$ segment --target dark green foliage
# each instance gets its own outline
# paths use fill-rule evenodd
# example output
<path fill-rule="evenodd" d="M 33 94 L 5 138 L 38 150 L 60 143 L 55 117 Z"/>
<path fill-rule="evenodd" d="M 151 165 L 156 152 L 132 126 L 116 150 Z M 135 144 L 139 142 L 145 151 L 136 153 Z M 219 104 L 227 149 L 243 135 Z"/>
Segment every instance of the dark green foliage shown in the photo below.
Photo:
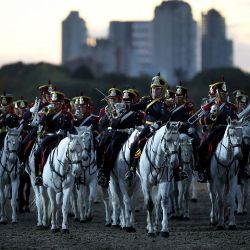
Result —
<path fill-rule="evenodd" d="M 17 99 L 21 96 L 31 101 L 33 101 L 35 97 L 39 95 L 38 87 L 43 84 L 47 84 L 49 80 L 57 86 L 57 90 L 63 91 L 69 97 L 77 96 L 82 94 L 91 96 L 94 102 L 96 111 L 101 107 L 107 104 L 99 101 L 104 97 L 94 89 L 97 88 L 107 94 L 108 89 L 115 85 L 122 90 L 130 87 L 138 89 L 141 95 L 141 96 L 146 95 L 149 93 L 151 77 L 130 78 L 124 75 L 116 74 L 109 74 L 105 75 L 100 78 L 94 78 L 90 70 L 80 67 L 72 74 L 66 69 L 62 67 L 46 63 L 30 64 L 25 64 L 21 62 L 17 63 L 3 66 L 0 70 L 0 93 L 6 92 L 14 95 L 15 99 Z M 208 87 L 212 80 L 216 81 L 221 80 L 222 76 L 224 76 L 230 94 L 235 88 L 241 88 L 250 93 L 250 75 L 236 68 L 222 68 L 220 69 L 210 70 L 199 73 L 189 82 L 182 82 L 189 88 L 189 96 L 199 108 L 201 98 L 207 95 Z M 88 78 L 85 74 L 89 74 Z"/>

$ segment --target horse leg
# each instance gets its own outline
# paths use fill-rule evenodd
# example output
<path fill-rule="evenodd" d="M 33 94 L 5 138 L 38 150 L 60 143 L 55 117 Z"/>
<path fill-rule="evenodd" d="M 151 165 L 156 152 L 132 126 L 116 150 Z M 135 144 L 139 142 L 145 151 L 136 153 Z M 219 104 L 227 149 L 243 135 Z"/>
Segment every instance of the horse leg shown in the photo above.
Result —
<path fill-rule="evenodd" d="M 7 218 L 5 212 L 5 197 L 4 186 L 2 182 L 2 180 L 0 180 L 0 224 L 7 224 Z"/>
<path fill-rule="evenodd" d="M 119 186 L 120 188 L 119 193 L 122 194 L 123 198 L 124 199 L 120 202 L 123 202 L 123 205 L 121 205 L 122 210 L 124 211 L 124 215 L 125 229 L 128 233 L 129 232 L 135 231 L 131 224 L 131 209 L 132 211 L 131 204 L 131 198 L 129 196 L 128 192 L 127 188 L 128 189 L 127 185 L 123 179 L 121 180 L 119 180 Z"/>
<path fill-rule="evenodd" d="M 181 220 L 182 219 L 184 215 L 183 213 L 183 209 L 184 195 L 185 184 L 185 180 L 181 181 L 178 181 L 176 184 L 176 185 L 178 192 L 176 192 L 177 198 L 178 216 Z"/>
<path fill-rule="evenodd" d="M 80 221 L 82 223 L 86 222 L 86 219 L 84 215 L 84 204 L 85 202 L 83 198 L 84 194 L 84 189 L 83 191 L 84 187 L 83 184 L 80 184 L 79 186 L 79 190 L 77 190 L 78 200 L 77 198 L 78 204 L 78 209 Z"/>
<path fill-rule="evenodd" d="M 103 201 L 105 209 L 105 226 L 107 227 L 111 226 L 111 223 L 110 208 L 109 204 L 110 200 L 109 193 L 107 188 L 100 188 L 102 189 L 103 197 Z"/>
<path fill-rule="evenodd" d="M 218 221 L 217 213 L 216 200 L 216 195 L 214 183 L 213 181 L 209 182 L 208 182 L 207 186 L 208 188 L 209 196 L 211 204 L 210 219 L 210 224 L 213 225 L 217 225 Z"/>
<path fill-rule="evenodd" d="M 111 177 L 110 186 L 109 184 L 110 189 L 112 204 L 112 227 L 117 227 L 124 226 L 125 228 L 124 215 L 123 210 L 120 214 L 120 225 L 119 224 L 119 209 L 123 202 L 119 187 L 117 181 L 112 178 L 114 177 Z M 120 207 L 119 205 L 120 203 Z"/>
<path fill-rule="evenodd" d="M 190 189 L 191 181 L 189 180 L 184 180 L 184 186 L 185 184 L 184 191 L 184 218 L 185 220 L 189 220 L 190 219 L 189 208 L 190 193 Z"/>
<path fill-rule="evenodd" d="M 30 194 L 31 184 L 29 175 L 26 173 L 26 181 L 25 196 L 25 212 L 30 212 L 29 204 Z"/>
<path fill-rule="evenodd" d="M 247 213 L 247 199 L 248 195 L 249 181 L 247 178 L 244 185 L 243 194 L 243 214 L 246 215 Z"/>
<path fill-rule="evenodd" d="M 63 195 L 62 212 L 63 217 L 62 228 L 62 234 L 64 234 L 69 233 L 68 224 L 68 216 L 69 204 L 70 194 L 71 196 L 73 186 L 68 188 L 63 189 Z"/>
<path fill-rule="evenodd" d="M 79 221 L 79 216 L 78 205 L 82 203 L 78 203 L 78 198 L 80 194 L 79 193 L 79 189 L 78 191 L 76 186 L 75 184 L 72 191 L 72 195 L 70 199 L 71 203 L 69 214 L 72 215 L 74 214 L 74 219 L 75 221 Z"/>
<path fill-rule="evenodd" d="M 44 228 L 48 228 L 49 226 L 49 216 L 50 218 L 49 211 L 48 207 L 49 205 L 47 193 L 45 189 L 45 187 L 39 187 L 41 197 L 43 212 L 42 223 Z"/>
<path fill-rule="evenodd" d="M 218 222 L 217 229 L 222 230 L 220 229 L 224 229 L 225 225 L 224 224 L 224 219 L 225 205 L 224 195 L 225 193 L 225 184 L 221 183 L 217 178 L 216 182 L 217 181 L 216 185 L 218 196 Z"/>
<path fill-rule="evenodd" d="M 191 188 L 191 201 L 193 202 L 197 202 L 198 198 L 197 200 L 197 192 L 196 183 L 197 179 L 196 181 L 196 177 L 193 173 L 192 175 Z"/>
<path fill-rule="evenodd" d="M 161 233 L 160 233 L 162 237 L 167 237 L 169 236 L 168 221 L 168 214 L 167 216 L 168 209 L 169 191 L 170 183 L 166 182 L 163 182 L 159 184 L 159 190 L 161 194 L 161 206 L 163 214 L 162 222 L 162 226 Z"/>
<path fill-rule="evenodd" d="M 19 176 L 15 176 L 17 177 L 11 181 L 12 193 L 11 203 L 12 211 L 12 219 L 11 223 L 15 224 L 16 222 L 17 224 L 17 212 L 16 214 L 17 208 L 17 199 L 19 183 Z"/>
<path fill-rule="evenodd" d="M 48 188 L 47 190 L 50 202 L 51 216 L 51 231 L 52 233 L 56 233 L 58 230 L 56 218 L 57 207 L 56 200 L 56 195 L 55 191 L 51 188 Z"/>
<path fill-rule="evenodd" d="M 146 205 L 147 209 L 147 224 L 148 236 L 155 236 L 153 220 L 153 214 L 154 204 L 151 195 L 148 180 L 142 180 L 142 188 L 144 196 L 144 201 Z"/>
<path fill-rule="evenodd" d="M 243 215 L 243 192 L 244 184 L 246 183 L 240 183 L 242 184 L 238 184 L 237 187 L 236 195 L 237 201 L 237 214 L 239 215 Z"/>
<path fill-rule="evenodd" d="M 155 200 L 155 206 L 154 204 L 155 212 L 155 231 L 157 235 L 159 232 L 160 216 L 160 209 L 161 197 L 161 193 L 159 191 L 159 187 L 158 190 L 157 196 Z"/>
<path fill-rule="evenodd" d="M 96 193 L 97 182 L 95 177 L 94 179 L 91 180 L 89 186 L 89 198 L 88 207 L 87 216 L 87 220 L 91 221 L 93 217 L 93 215 L 92 206 L 96 196 L 97 191 Z"/>
<path fill-rule="evenodd" d="M 173 200 L 174 210 L 175 214 L 174 212 L 175 217 L 179 218 L 181 217 L 179 204 L 178 202 L 179 192 L 178 188 L 178 184 L 173 180 Z"/>
<path fill-rule="evenodd" d="M 22 174 L 20 177 L 20 182 L 18 190 L 18 206 L 19 212 L 22 212 L 20 213 L 24 212 L 24 208 L 23 210 L 25 204 L 24 191 L 25 184 L 24 177 Z"/>
<path fill-rule="evenodd" d="M 237 184 L 237 176 L 233 176 L 231 179 L 231 181 L 229 183 L 229 189 L 228 194 L 230 211 L 229 218 L 229 229 L 234 230 L 236 229 L 235 214 L 234 215 L 235 207 L 235 195 Z"/>

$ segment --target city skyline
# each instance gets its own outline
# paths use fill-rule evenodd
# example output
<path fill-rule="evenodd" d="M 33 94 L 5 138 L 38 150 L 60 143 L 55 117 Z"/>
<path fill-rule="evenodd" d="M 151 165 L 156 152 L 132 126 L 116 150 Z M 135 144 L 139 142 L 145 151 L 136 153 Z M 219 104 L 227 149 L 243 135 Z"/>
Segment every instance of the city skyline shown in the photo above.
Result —
<path fill-rule="evenodd" d="M 131 0 L 123 1 L 115 0 L 108 0 L 104 1 L 98 0 L 87 0 L 83 1 L 77 0 L 65 1 L 67 0 L 40 1 L 22 0 L 24 1 L 11 0 L 1 3 L 0 14 L 0 30 L 1 34 L 0 53 L 0 66 L 4 64 L 20 61 L 29 62 L 37 62 L 42 61 L 59 64 L 61 57 L 61 23 L 72 9 L 78 11 L 86 23 L 89 33 L 91 37 L 107 37 L 109 22 L 114 20 L 121 21 L 149 21 L 153 19 L 155 7 L 161 4 L 162 0 L 138 0 L 135 2 Z M 250 48 L 249 33 L 250 21 L 248 17 L 248 13 L 250 9 L 250 0 L 241 0 L 237 1 L 229 0 L 202 0 L 186 0 L 191 5 L 194 18 L 200 26 L 202 12 L 205 12 L 212 8 L 217 9 L 225 17 L 228 28 L 227 37 L 234 40 L 234 65 L 240 67 L 245 70 L 250 71 L 250 63 L 248 59 L 250 56 Z"/>

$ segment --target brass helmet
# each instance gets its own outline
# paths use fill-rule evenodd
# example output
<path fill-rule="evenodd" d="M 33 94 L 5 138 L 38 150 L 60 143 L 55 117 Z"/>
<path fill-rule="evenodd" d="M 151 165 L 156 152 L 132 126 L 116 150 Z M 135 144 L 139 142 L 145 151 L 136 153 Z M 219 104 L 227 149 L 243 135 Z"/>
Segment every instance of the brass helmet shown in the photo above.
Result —
<path fill-rule="evenodd" d="M 163 89 L 161 90 L 164 90 L 168 88 L 166 80 L 165 80 L 160 76 L 160 72 L 155 76 L 153 77 L 151 83 L 150 87 L 152 88 L 159 87 Z"/>

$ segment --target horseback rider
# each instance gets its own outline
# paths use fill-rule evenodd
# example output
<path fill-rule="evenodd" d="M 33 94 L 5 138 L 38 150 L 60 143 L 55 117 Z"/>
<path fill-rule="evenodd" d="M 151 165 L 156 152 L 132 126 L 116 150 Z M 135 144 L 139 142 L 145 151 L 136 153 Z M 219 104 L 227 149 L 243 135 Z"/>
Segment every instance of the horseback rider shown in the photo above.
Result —
<path fill-rule="evenodd" d="M 175 96 L 174 101 L 174 106 L 172 110 L 171 115 L 169 120 L 172 121 L 181 122 L 181 125 L 178 132 L 186 134 L 188 135 L 194 139 L 192 142 L 194 155 L 195 163 L 197 158 L 196 151 L 198 150 L 196 150 L 200 142 L 200 139 L 196 131 L 196 127 L 188 122 L 189 118 L 193 115 L 194 111 L 194 106 L 192 102 L 188 99 L 188 89 L 185 87 L 180 83 L 180 84 L 176 86 Z M 174 169 L 174 175 L 175 181 L 183 180 L 184 179 L 188 178 L 188 175 L 181 169 Z"/>
<path fill-rule="evenodd" d="M 6 96 L 5 92 L 4 94 L 0 96 L 1 111 L 0 118 L 0 150 L 3 148 L 4 144 L 4 139 L 7 133 L 7 128 L 14 128 L 19 127 L 19 117 L 15 114 L 14 110 L 13 101 L 13 96 L 8 94 Z"/>
<path fill-rule="evenodd" d="M 111 170 L 112 170 L 119 152 L 132 131 L 135 127 L 141 125 L 142 117 L 141 113 L 136 112 L 129 110 L 130 105 L 135 102 L 136 98 L 135 92 L 131 89 L 126 90 L 122 92 L 119 90 L 114 88 L 109 90 L 109 98 L 116 98 L 116 101 L 120 101 L 120 97 L 122 94 L 122 101 L 113 103 L 115 110 L 109 115 L 108 122 L 108 127 L 102 133 L 100 140 L 99 146 L 97 152 L 98 157 L 97 158 L 97 162 L 99 170 L 98 179 L 98 184 L 102 186 L 107 188 L 109 184 L 110 174 Z M 102 124 L 102 128 L 104 128 L 105 121 L 108 121 L 102 117 L 99 124 Z M 100 157 L 102 154 L 102 158 Z"/>
<path fill-rule="evenodd" d="M 210 89 L 213 89 L 215 96 L 215 100 L 210 102 L 206 105 L 203 108 L 205 112 L 201 117 L 200 120 L 201 125 L 206 125 L 209 129 L 208 134 L 206 139 L 202 141 L 198 149 L 199 159 L 199 164 L 198 173 L 199 177 L 198 182 L 207 182 L 210 162 L 212 155 L 215 150 L 217 145 L 223 137 L 227 124 L 227 118 L 229 117 L 232 119 L 237 119 L 237 107 L 233 104 L 228 101 L 228 94 L 225 81 L 221 81 L 210 85 Z"/>
<path fill-rule="evenodd" d="M 67 135 L 67 132 L 72 131 L 73 123 L 73 118 L 72 114 L 65 110 L 64 101 L 64 93 L 56 91 L 51 91 L 51 103 L 49 107 L 48 105 L 48 110 L 42 114 L 42 118 L 39 124 L 42 128 L 39 135 L 41 140 L 38 148 L 34 154 L 35 160 L 36 180 L 35 185 L 42 185 L 42 172 L 48 156 L 52 149 L 56 147 L 59 142 Z"/>
<path fill-rule="evenodd" d="M 250 147 L 244 143 L 244 141 L 243 139 L 242 146 L 242 152 L 243 156 L 242 160 L 239 160 L 239 172 L 238 177 L 239 175 L 239 180 L 244 177 L 249 179 L 250 177 L 250 172 L 249 174 L 247 170 L 247 166 L 249 155 Z M 245 91 L 240 90 L 236 90 L 238 91 L 235 94 L 235 98 L 237 109 L 238 109 L 238 113 L 240 113 L 248 106 L 249 100 L 248 96 L 247 96 Z"/>
<path fill-rule="evenodd" d="M 134 177 L 140 156 L 147 139 L 151 136 L 153 132 L 160 128 L 161 125 L 169 120 L 170 114 L 169 108 L 165 102 L 165 91 L 167 87 L 167 82 L 160 76 L 160 72 L 153 78 L 150 86 L 151 90 L 150 96 L 146 96 L 141 99 L 141 101 L 135 104 L 131 104 L 130 110 L 135 111 L 145 111 L 145 121 L 144 126 L 142 130 L 131 146 L 130 153 L 130 168 L 125 177 L 127 180 L 131 180 Z"/>
<path fill-rule="evenodd" d="M 43 111 L 45 112 L 49 109 L 46 107 L 50 104 L 51 96 L 51 92 L 53 89 L 53 87 L 50 81 L 48 82 L 50 83 L 39 86 L 39 88 L 41 99 L 42 100 L 38 99 L 34 103 L 30 104 L 31 108 L 27 109 L 23 116 L 23 120 L 24 130 L 28 131 L 28 132 L 24 138 L 22 139 L 20 147 L 19 160 L 20 158 L 21 167 L 24 167 L 24 164 L 27 160 L 37 137 L 37 133 L 39 118 L 36 122 L 35 116 L 39 117 L 38 116 L 38 113 Z"/>

